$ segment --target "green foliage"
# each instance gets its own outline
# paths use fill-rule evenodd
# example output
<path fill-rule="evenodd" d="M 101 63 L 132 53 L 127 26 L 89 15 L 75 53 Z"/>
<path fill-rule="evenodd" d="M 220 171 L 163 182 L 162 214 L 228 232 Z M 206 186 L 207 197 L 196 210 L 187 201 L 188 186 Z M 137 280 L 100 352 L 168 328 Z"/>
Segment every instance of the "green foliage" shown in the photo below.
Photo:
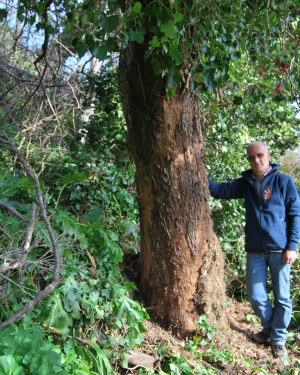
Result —
<path fill-rule="evenodd" d="M 36 374 L 42 374 L 46 375 L 53 374 L 68 375 L 66 374 L 87 375 L 93 375 L 98 374 L 109 375 L 113 373 L 112 367 L 106 353 L 96 344 L 93 347 L 87 348 L 81 346 L 72 339 L 62 338 L 60 343 L 55 345 L 51 336 L 48 337 L 39 327 L 33 326 L 28 316 L 23 321 L 23 325 L 12 325 L 4 331 L 0 333 L 0 373 L 9 375 Z"/>
<path fill-rule="evenodd" d="M 145 57 L 150 60 L 155 73 L 167 78 L 167 97 L 174 95 L 175 89 L 182 81 L 189 82 L 192 89 L 199 89 L 206 134 L 206 155 L 208 175 L 217 181 L 235 178 L 247 167 L 244 146 L 256 138 L 264 140 L 274 152 L 282 152 L 298 143 L 299 122 L 295 121 L 295 111 L 288 105 L 299 85 L 297 74 L 298 51 L 283 37 L 281 19 L 286 3 L 271 1 L 272 9 L 267 9 L 263 1 L 223 1 L 216 4 L 206 1 L 187 2 L 171 1 L 166 3 L 154 1 L 146 5 L 138 1 L 130 3 L 121 18 L 117 1 L 109 1 L 104 8 L 93 0 L 88 2 L 56 1 L 51 17 L 45 18 L 46 4 L 33 1 L 21 1 L 17 14 L 19 21 L 52 35 L 62 31 L 57 19 L 66 17 L 64 33 L 69 37 L 70 48 L 82 57 L 89 51 L 101 61 L 133 42 L 143 44 L 146 52 Z M 118 93 L 116 71 L 108 63 L 100 73 L 82 81 L 86 96 L 82 103 L 86 109 L 94 108 L 88 118 L 78 121 L 79 129 L 73 130 L 73 118 L 67 116 L 62 118 L 68 134 L 65 138 L 69 153 L 62 154 L 54 140 L 47 143 L 49 147 L 48 162 L 41 176 L 53 227 L 58 238 L 65 279 L 61 286 L 32 313 L 33 320 L 39 324 L 46 323 L 58 329 L 64 335 L 59 341 L 60 348 L 44 340 L 37 328 L 14 326 L 5 331 L 11 339 L 11 346 L 22 335 L 29 339 L 28 348 L 36 340 L 37 349 L 32 355 L 41 366 L 50 367 L 52 372 L 62 370 L 76 374 L 111 374 L 111 365 L 125 348 L 141 344 L 144 330 L 143 320 L 149 318 L 145 310 L 128 296 L 135 286 L 125 281 L 120 269 L 126 240 L 126 250 L 135 251 L 138 240 L 138 210 L 134 195 L 134 165 L 128 150 L 128 138 Z M 211 203 L 215 227 L 226 255 L 232 295 L 243 298 L 245 263 L 243 244 L 244 211 L 241 202 L 215 202 Z M 0 199 L 11 204 L 27 216 L 35 194 L 34 185 L 12 161 L 10 154 L 1 149 Z M 227 349 L 217 353 L 213 340 L 215 329 L 207 324 L 205 317 L 201 317 L 198 323 L 198 331 L 202 338 L 195 337 L 188 347 L 200 359 L 215 364 L 225 364 L 231 360 Z M 192 370 L 185 357 L 172 354 L 169 348 L 160 348 L 158 352 L 164 362 L 160 374 L 213 374 L 213 370 L 199 365 Z M 3 373 L 22 374 L 24 364 L 16 353 L 12 354 L 7 351 L 0 358 Z M 29 298 L 18 288 L 6 302 L 1 314 L 2 320 Z M 1 223 L 17 241 L 23 228 L 14 216 L 0 212 Z M 107 338 L 92 348 L 80 347 L 69 335 L 80 335 L 94 343 L 100 330 Z M 42 273 L 38 267 L 31 265 L 26 270 L 25 287 L 33 289 L 34 279 Z M 293 37 L 298 26 L 292 11 L 296 2 L 290 1 L 290 15 L 284 26 Z M 30 151 L 37 151 L 31 161 L 34 167 L 40 168 L 42 158 L 33 141 Z M 51 244 L 43 223 L 38 223 L 35 237 L 42 236 Z M 293 300 L 297 304 L 299 279 L 296 272 L 293 276 Z M 271 96 L 279 79 L 283 79 L 285 92 Z M 225 96 L 218 97 L 216 88 L 224 88 L 228 81 L 233 83 L 226 90 Z M 289 73 L 284 72 L 282 63 L 289 63 L 294 59 L 295 63 Z M 6 133 L 13 138 L 19 129 L 10 125 Z M 295 308 L 293 320 L 299 327 L 299 308 Z M 205 356 L 197 352 L 199 345 L 208 349 Z M 41 250 L 36 248 L 31 260 L 38 259 Z M 0 9 L 0 21 L 6 17 L 7 11 Z M 46 131 L 41 127 L 38 137 L 47 136 Z M 1 238 L 1 246 L 6 247 L 9 240 Z M 61 362 L 51 356 L 52 352 L 60 355 Z M 29 149 L 30 142 L 24 138 L 23 146 Z M 42 275 L 47 281 L 51 269 Z M 40 349 L 47 353 L 42 360 Z"/>
<path fill-rule="evenodd" d="M 67 354 L 62 354 L 63 362 L 65 367 L 70 374 L 87 375 L 94 375 L 98 374 L 109 375 L 113 374 L 113 369 L 107 356 L 104 352 L 99 346 L 95 345 L 91 348 L 88 349 L 77 345 L 69 339 L 64 345 L 64 352 Z"/>
<path fill-rule="evenodd" d="M 62 365 L 60 357 L 60 348 L 45 340 L 42 330 L 38 327 L 28 325 L 28 320 L 25 319 L 24 326 L 11 325 L 10 327 L 0 333 L 0 370 L 1 374 L 13 375 L 30 374 L 35 375 L 39 374 L 43 375 L 54 374 L 58 374 L 62 375 L 67 374 Z"/>
<path fill-rule="evenodd" d="M 192 368 L 186 357 L 176 352 L 172 351 L 170 344 L 167 340 L 164 345 L 157 348 L 157 354 L 159 357 L 162 364 L 161 369 L 158 374 L 161 375 L 168 375 L 166 374 L 175 375 L 183 374 L 186 375 L 212 375 L 217 373 L 217 370 L 210 366 L 203 365 L 201 360 L 199 361 L 200 363 L 195 362 Z M 195 356 L 199 358 L 200 352 L 194 351 Z M 139 374 L 145 374 L 147 373 L 140 369 Z M 149 373 L 152 374 L 152 372 Z"/>
<path fill-rule="evenodd" d="M 294 150 L 290 150 L 284 155 L 280 158 L 281 169 L 283 173 L 287 174 L 292 177 L 295 184 L 299 192 L 300 190 L 300 165 L 299 146 L 298 148 Z"/>
<path fill-rule="evenodd" d="M 282 154 L 290 148 L 297 146 L 299 139 L 299 120 L 296 116 L 295 108 L 290 105 L 288 96 L 282 98 L 282 102 L 275 101 L 271 95 L 277 72 L 270 64 L 262 77 L 258 66 L 253 67 L 243 55 L 239 61 L 231 62 L 228 73 L 231 78 L 232 83 L 220 97 L 208 96 L 202 96 L 204 108 L 211 109 L 209 116 L 206 120 L 205 160 L 207 173 L 214 181 L 219 182 L 229 181 L 241 177 L 241 172 L 250 168 L 245 156 L 247 144 L 255 140 L 262 140 L 267 144 L 271 152 L 272 162 L 277 162 Z M 214 227 L 222 246 L 226 258 L 227 270 L 228 294 L 240 300 L 245 298 L 245 267 L 244 234 L 245 216 L 243 200 L 217 200 L 211 199 L 210 204 Z M 237 97 L 243 97 L 243 105 L 235 104 Z M 260 89 L 250 91 L 246 89 L 258 85 Z M 295 157 L 293 166 L 297 165 Z"/>
<path fill-rule="evenodd" d="M 118 243 L 119 235 L 115 229 L 108 229 L 94 207 L 86 216 L 80 219 L 61 208 L 52 214 L 52 225 L 56 235 L 63 235 L 64 240 L 59 245 L 60 254 L 65 264 L 62 269 L 65 280 L 57 291 L 45 300 L 41 307 L 36 308 L 33 315 L 36 322 L 54 327 L 63 334 L 78 334 L 82 326 L 89 332 L 88 336 L 95 340 L 98 334 L 98 326 L 101 325 L 107 335 L 107 339 L 102 342 L 105 350 L 111 350 L 119 345 L 130 347 L 140 344 L 143 340 L 142 334 L 145 330 L 143 322 L 149 316 L 138 302 L 131 299 L 128 295 L 136 286 L 132 283 L 126 282 L 120 272 L 118 266 L 123 258 L 123 251 Z M 99 348 L 79 353 L 79 361 L 86 370 L 81 369 L 82 373 L 92 373 L 88 369 L 93 368 L 100 373 L 105 373 L 103 367 L 108 368 L 107 355 Z M 6 303 L 7 309 L 2 311 L 3 318 L 8 317 L 14 309 L 18 300 L 24 303 L 31 298 L 24 296 L 18 288 Z M 5 179 L 2 185 L 3 193 L 8 197 L 14 197 L 14 192 L 18 192 L 19 179 L 6 173 L 9 178 Z M 20 231 L 18 220 L 10 215 L 0 215 L 12 235 L 14 229 Z M 29 287 L 35 275 L 39 276 L 41 270 L 28 267 L 29 272 L 26 278 L 26 282 Z M 59 181 L 63 188 L 69 183 L 77 181 L 78 175 L 68 175 Z M 47 234 L 42 222 L 37 225 L 36 237 Z M 22 210 L 29 212 L 30 205 L 24 205 Z M 33 258 L 41 256 L 37 250 L 33 254 Z M 34 336 L 27 335 L 29 340 L 33 340 Z M 30 183 L 26 188 L 31 189 Z"/>
<path fill-rule="evenodd" d="M 218 87 L 223 87 L 229 80 L 230 64 L 247 55 L 248 61 L 253 64 L 258 64 L 265 69 L 277 70 L 277 82 L 288 72 L 284 70 L 290 68 L 289 77 L 284 83 L 292 93 L 294 99 L 299 89 L 297 31 L 299 27 L 297 16 L 297 2 L 291 0 L 286 4 L 278 0 L 274 0 L 271 4 L 251 3 L 247 0 L 223 1 L 213 4 L 208 1 L 197 1 L 186 3 L 179 1 L 161 2 L 157 0 L 146 3 L 134 1 L 122 3 L 123 9 L 119 11 L 119 3 L 115 0 L 108 1 L 106 7 L 100 7 L 95 0 L 87 2 L 72 1 L 57 1 L 56 17 L 45 17 L 46 8 L 31 1 L 21 2 L 18 12 L 19 21 L 34 24 L 37 30 L 44 30 L 51 34 L 60 32 L 56 18 L 64 18 L 64 33 L 69 36 L 71 47 L 75 48 L 80 58 L 89 52 L 102 61 L 125 48 L 132 42 L 145 45 L 145 58 L 150 60 L 155 73 L 167 78 L 168 88 L 168 96 L 172 95 L 172 88 L 185 81 L 187 72 L 189 72 L 190 87 L 212 92 Z M 240 104 L 244 101 L 242 95 L 235 95 L 235 104 Z M 6 11 L 2 10 L 0 19 L 6 17 Z M 35 24 L 37 17 L 42 17 L 42 21 Z M 288 65 L 280 66 L 279 60 Z M 276 95 L 276 100 L 282 99 Z"/>
<path fill-rule="evenodd" d="M 123 259 L 123 251 L 120 244 L 130 251 L 136 251 L 133 242 L 138 240 L 137 219 L 138 211 L 136 202 L 132 193 L 134 189 L 134 166 L 127 149 L 127 140 L 126 129 L 121 116 L 118 95 L 113 79 L 114 75 L 108 72 L 106 83 L 109 87 L 98 85 L 97 109 L 89 122 L 82 127 L 83 142 L 75 142 L 73 137 L 69 136 L 70 153 L 59 159 L 55 149 L 49 154 L 50 162 L 44 170 L 42 177 L 47 195 L 48 210 L 51 215 L 51 223 L 56 236 L 61 239 L 58 243 L 62 264 L 61 272 L 65 278 L 60 287 L 32 312 L 31 316 L 37 324 L 46 323 L 64 335 L 59 344 L 62 349 L 60 355 L 65 370 L 75 374 L 111 374 L 110 361 L 118 361 L 124 349 L 140 344 L 143 340 L 142 333 L 146 331 L 143 321 L 148 318 L 148 314 L 140 304 L 129 297 L 129 293 L 136 288 L 134 284 L 125 280 L 120 265 Z M 0 199 L 15 206 L 27 217 L 30 210 L 30 204 L 35 198 L 35 192 L 31 180 L 23 176 L 23 171 L 16 169 L 10 173 L 4 164 L 1 172 Z M 6 309 L 0 310 L 4 321 L 20 303 L 26 303 L 29 299 L 18 287 L 5 303 Z M 43 272 L 36 266 L 30 265 L 26 271 L 25 286 L 31 288 L 37 278 L 41 277 L 48 281 L 51 271 Z M 75 341 L 65 339 L 66 335 L 80 335 L 96 343 L 100 331 L 107 338 L 101 341 L 102 349 L 96 344 L 90 349 L 82 348 Z M 15 236 L 21 230 L 19 220 L 11 215 L 0 212 L 0 218 L 11 235 Z M 35 237 L 43 237 L 50 244 L 43 222 L 37 222 Z M 38 248 L 32 251 L 32 261 L 42 255 Z M 96 128 L 100 130 L 95 138 L 92 134 Z"/>

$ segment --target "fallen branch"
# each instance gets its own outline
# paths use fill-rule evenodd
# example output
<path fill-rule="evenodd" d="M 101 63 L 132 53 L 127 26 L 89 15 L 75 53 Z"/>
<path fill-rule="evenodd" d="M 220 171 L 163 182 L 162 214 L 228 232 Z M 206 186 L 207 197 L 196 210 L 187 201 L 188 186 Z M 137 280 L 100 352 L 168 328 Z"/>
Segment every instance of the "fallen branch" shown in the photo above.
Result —
<path fill-rule="evenodd" d="M 0 207 L 1 207 L 6 210 L 8 211 L 17 217 L 22 221 L 24 222 L 28 222 L 29 220 L 30 219 L 26 218 L 17 211 L 16 209 L 9 205 L 4 203 L 5 202 L 0 201 Z"/>
<path fill-rule="evenodd" d="M 12 238 L 9 233 L 6 232 L 5 229 L 0 226 L 0 232 L 4 234 L 9 240 L 12 240 Z"/>
<path fill-rule="evenodd" d="M 52 244 L 54 259 L 54 268 L 52 281 L 44 289 L 40 291 L 24 306 L 6 320 L 0 325 L 0 330 L 4 330 L 9 325 L 23 318 L 25 314 L 32 310 L 33 308 L 47 296 L 61 283 L 63 279 L 60 275 L 60 260 L 57 242 L 48 217 L 47 214 L 44 200 L 38 177 L 28 164 L 21 152 L 9 138 L 0 138 L 0 145 L 13 153 L 18 158 L 27 174 L 34 182 L 37 196 L 37 203 L 42 217 L 48 232 Z M 31 243 L 37 219 L 36 214 L 36 205 L 33 203 L 30 216 L 27 220 L 16 210 L 12 208 L 12 207 L 1 202 L 1 207 L 5 208 L 24 222 L 28 222 L 24 244 L 23 248 L 20 254 L 16 251 L 17 255 L 16 258 L 10 261 L 4 260 L 3 264 L 0 267 L 0 272 L 3 278 L 7 279 L 8 278 L 2 274 L 5 272 L 16 269 L 21 269 L 25 267 L 28 260 L 28 254 L 34 247 Z M 39 243 L 40 239 L 34 243 L 34 245 Z"/>
<path fill-rule="evenodd" d="M 44 289 L 42 291 L 38 292 L 36 296 L 23 307 L 5 321 L 1 324 L 0 325 L 0 330 L 4 330 L 6 328 L 12 323 L 16 322 L 24 317 L 26 313 L 30 311 L 40 302 L 46 297 L 62 282 L 63 278 L 64 277 L 62 277 L 53 281 Z"/>
<path fill-rule="evenodd" d="M 83 345 L 86 345 L 90 347 L 93 347 L 93 345 L 89 342 L 78 337 L 67 334 L 67 335 L 64 334 L 55 328 L 47 325 L 46 324 L 42 324 L 42 327 L 46 328 L 48 330 L 52 333 L 60 337 L 64 335 L 68 337 L 76 340 Z"/>
<path fill-rule="evenodd" d="M 0 267 L 0 273 L 4 273 L 8 271 L 9 270 L 21 268 L 24 266 L 27 260 L 27 255 L 29 251 L 33 233 L 34 229 L 36 223 L 35 210 L 36 205 L 33 202 L 31 213 L 29 219 L 29 224 L 28 224 L 26 237 L 23 249 L 21 254 L 14 259 L 9 262 L 8 263 L 6 259 Z"/>
<path fill-rule="evenodd" d="M 51 227 L 49 218 L 48 218 L 44 202 L 42 192 L 38 178 L 34 172 L 29 166 L 27 162 L 24 158 L 20 150 L 15 146 L 13 142 L 9 139 L 0 138 L 0 144 L 8 150 L 12 151 L 16 155 L 17 155 L 25 170 L 27 174 L 34 182 L 36 190 L 37 196 L 37 201 L 40 209 L 41 215 L 48 231 L 52 245 L 54 253 L 55 262 L 54 267 L 54 276 L 53 281 L 59 278 L 60 265 L 58 248 L 55 237 L 53 231 Z"/>

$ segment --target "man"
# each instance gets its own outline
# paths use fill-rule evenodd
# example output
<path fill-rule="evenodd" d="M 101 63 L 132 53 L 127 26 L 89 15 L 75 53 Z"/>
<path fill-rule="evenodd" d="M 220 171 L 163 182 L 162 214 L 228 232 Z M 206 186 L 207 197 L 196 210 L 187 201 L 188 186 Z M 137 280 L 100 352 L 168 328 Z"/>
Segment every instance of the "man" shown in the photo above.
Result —
<path fill-rule="evenodd" d="M 291 266 L 297 258 L 297 249 L 300 233 L 300 204 L 298 192 L 291 178 L 278 172 L 279 166 L 275 164 L 270 164 L 270 153 L 264 142 L 254 141 L 247 148 L 247 156 L 251 169 L 242 173 L 242 177 L 231 182 L 216 184 L 208 178 L 210 193 L 214 198 L 229 199 L 244 198 L 246 210 L 245 243 L 247 255 L 246 282 L 248 298 L 256 315 L 261 319 L 262 331 L 253 335 L 252 339 L 257 343 L 266 344 L 270 339 L 273 356 L 277 358 L 288 355 L 285 346 L 287 335 L 287 329 L 291 320 L 292 306 L 290 295 L 290 274 Z M 267 280 L 268 268 L 270 272 L 274 296 L 274 307 L 269 303 L 267 291 Z"/>

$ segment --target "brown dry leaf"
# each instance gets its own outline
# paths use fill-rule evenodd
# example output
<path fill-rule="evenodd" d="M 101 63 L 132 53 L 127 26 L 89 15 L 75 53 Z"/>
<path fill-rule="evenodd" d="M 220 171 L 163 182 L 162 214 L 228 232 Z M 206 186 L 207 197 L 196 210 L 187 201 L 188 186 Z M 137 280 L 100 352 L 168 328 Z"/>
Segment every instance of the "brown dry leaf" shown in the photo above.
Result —
<path fill-rule="evenodd" d="M 282 94 L 283 88 L 283 83 L 282 80 L 272 92 L 272 97 L 274 97 L 280 94 L 281 92 Z"/>
<path fill-rule="evenodd" d="M 86 250 L 88 256 L 92 264 L 92 267 L 89 267 L 88 269 L 91 273 L 93 276 L 98 277 L 96 270 L 97 270 L 97 266 L 94 258 L 89 252 L 90 251 Z"/>

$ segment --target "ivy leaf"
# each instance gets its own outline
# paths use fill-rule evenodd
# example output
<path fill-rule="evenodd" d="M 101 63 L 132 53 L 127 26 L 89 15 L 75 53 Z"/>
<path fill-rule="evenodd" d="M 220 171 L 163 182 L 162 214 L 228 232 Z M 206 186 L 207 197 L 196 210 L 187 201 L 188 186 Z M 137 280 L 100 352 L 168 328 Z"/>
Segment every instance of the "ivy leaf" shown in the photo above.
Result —
<path fill-rule="evenodd" d="M 75 47 L 78 54 L 79 58 L 82 58 L 84 56 L 88 49 L 88 46 L 84 44 L 81 40 L 75 39 L 72 43 Z"/>
<path fill-rule="evenodd" d="M 141 14 L 142 6 L 143 5 L 139 2 L 136 2 L 134 5 L 133 9 L 132 7 L 132 12 L 136 14 Z"/>
<path fill-rule="evenodd" d="M 101 296 L 102 296 L 108 299 L 109 301 L 111 294 L 111 293 L 110 289 L 103 289 L 101 292 Z"/>
<path fill-rule="evenodd" d="M 150 44 L 152 47 L 156 47 L 160 45 L 158 44 L 160 44 L 156 35 L 154 35 L 150 43 Z"/>
<path fill-rule="evenodd" d="M 169 38 L 173 39 L 177 36 L 179 32 L 176 26 L 173 24 L 167 23 L 169 24 L 165 24 L 161 25 L 160 30 Z"/>
<path fill-rule="evenodd" d="M 169 53 L 172 58 L 177 61 L 179 60 L 180 55 L 178 47 L 174 45 L 173 44 L 170 48 Z"/>
<path fill-rule="evenodd" d="M 214 79 L 214 69 L 209 69 L 205 71 L 204 70 L 203 77 L 204 81 L 207 87 L 210 92 L 213 92 L 217 86 L 217 84 L 215 80 Z"/>
<path fill-rule="evenodd" d="M 94 48 L 93 52 L 92 52 L 95 57 L 99 60 L 101 61 L 106 59 L 107 53 L 107 47 L 103 45 L 99 46 L 98 46 Z"/>
<path fill-rule="evenodd" d="M 157 16 L 157 24 L 160 28 L 162 24 L 167 24 L 170 19 L 170 14 L 168 9 L 165 8 L 167 7 L 163 7 L 162 9 L 161 7 Z"/>
<path fill-rule="evenodd" d="M 130 31 L 130 37 L 132 41 L 135 41 L 141 44 L 144 40 L 145 30 L 143 27 L 141 27 L 136 31 Z"/>
<path fill-rule="evenodd" d="M 105 33 L 109 33 L 113 31 L 118 27 L 119 23 L 119 17 L 116 15 L 108 16 L 108 17 L 103 13 L 101 13 L 100 16 L 100 26 L 104 29 Z"/>
<path fill-rule="evenodd" d="M 144 14 L 150 16 L 150 17 L 154 17 L 158 15 L 159 13 L 159 9 L 154 5 L 151 5 L 147 6 L 144 10 Z"/>
<path fill-rule="evenodd" d="M 171 99 L 175 93 L 175 90 L 172 89 L 168 87 L 166 89 L 166 93 L 167 99 Z"/>
<path fill-rule="evenodd" d="M 182 13 L 176 12 L 174 16 L 173 23 L 174 24 L 175 24 L 182 21 L 184 19 L 184 15 Z"/>
<path fill-rule="evenodd" d="M 168 85 L 169 87 L 173 87 L 178 86 L 181 80 L 181 75 L 177 72 L 175 71 L 174 73 L 170 73 L 169 77 L 168 78 Z"/>
<path fill-rule="evenodd" d="M 243 52 L 245 52 L 245 49 L 246 41 L 243 37 L 240 41 L 240 47 Z"/>
<path fill-rule="evenodd" d="M 69 173 L 67 174 L 63 177 L 58 180 L 62 185 L 67 185 L 72 182 L 78 180 L 83 181 L 84 177 L 85 179 L 85 174 L 82 172 L 78 173 L 74 173 L 74 174 Z"/>
<path fill-rule="evenodd" d="M 83 215 L 84 218 L 93 222 L 98 221 L 98 222 L 102 220 L 103 213 L 103 209 L 102 206 L 95 206 L 91 208 L 87 213 Z"/>

